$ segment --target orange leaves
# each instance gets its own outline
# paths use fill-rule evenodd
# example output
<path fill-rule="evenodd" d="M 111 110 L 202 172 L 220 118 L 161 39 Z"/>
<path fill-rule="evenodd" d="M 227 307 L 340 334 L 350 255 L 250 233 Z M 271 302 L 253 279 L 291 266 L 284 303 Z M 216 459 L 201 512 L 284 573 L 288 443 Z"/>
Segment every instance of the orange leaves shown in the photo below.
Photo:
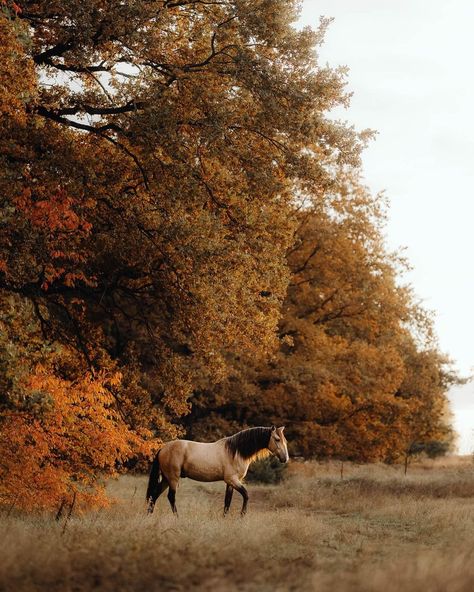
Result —
<path fill-rule="evenodd" d="M 143 409 L 134 413 L 129 411 L 132 394 L 129 384 L 124 383 L 124 375 L 110 359 L 102 359 L 103 370 L 91 372 L 75 350 L 57 343 L 45 343 L 36 320 L 31 316 L 32 308 L 24 299 L 0 297 L 4 316 L 0 317 L 0 387 L 2 394 L 0 407 L 0 505 L 10 505 L 27 510 L 40 509 L 57 509 L 63 500 L 70 501 L 75 493 L 80 507 L 106 504 L 102 481 L 108 475 L 113 475 L 129 458 L 137 456 L 147 457 L 157 444 L 146 422 L 148 409 L 143 401 Z"/>
<path fill-rule="evenodd" d="M 0 6 L 11 9 L 14 14 L 17 15 L 21 13 L 22 11 L 21 7 L 15 2 L 10 0 L 1 0 L 0 2 Z"/>
<path fill-rule="evenodd" d="M 69 287 L 73 287 L 78 284 L 89 285 L 94 285 L 92 281 L 88 278 L 87 278 L 83 272 L 66 272 L 65 267 L 55 267 L 49 264 L 44 267 L 43 274 L 44 278 L 40 288 L 46 292 L 51 284 L 59 280 L 61 280 L 62 285 Z"/>
<path fill-rule="evenodd" d="M 73 207 L 74 203 L 74 199 L 68 195 L 64 189 L 58 188 L 54 193 L 45 199 L 32 199 L 32 194 L 31 189 L 25 189 L 22 194 L 16 201 L 18 207 L 30 221 L 33 226 L 37 226 L 52 233 L 60 232 L 65 233 L 70 233 L 80 231 L 88 233 L 93 228 L 90 222 L 80 219 Z M 52 255 L 57 257 L 60 251 L 53 251 L 54 255 Z M 41 188 L 35 187 L 36 194 Z M 40 192 L 45 193 L 46 187 Z"/>
<path fill-rule="evenodd" d="M 105 500 L 100 491 L 98 476 L 115 473 L 117 467 L 133 454 L 150 452 L 150 446 L 124 423 L 111 388 L 119 388 L 122 375 L 118 372 L 107 374 L 103 372 L 94 377 L 88 373 L 73 381 L 62 378 L 53 373 L 54 357 L 45 364 L 37 364 L 31 373 L 23 378 L 21 387 L 25 401 L 33 396 L 49 400 L 49 405 L 37 413 L 33 408 L 7 412 L 3 417 L 1 425 L 0 450 L 3 459 L 1 471 L 0 502 L 7 503 L 10 499 L 17 506 L 25 509 L 58 507 L 64 497 L 69 499 L 74 492 L 83 503 L 103 504 Z M 63 359 L 72 356 L 72 352 L 62 350 L 59 354 Z"/>
<path fill-rule="evenodd" d="M 12 201 L 16 211 L 15 223 L 19 228 L 23 227 L 28 237 L 25 247 L 35 242 L 40 242 L 42 248 L 31 253 L 29 257 L 34 257 L 36 265 L 31 265 L 28 271 L 33 272 L 35 267 L 42 268 L 41 288 L 46 292 L 53 283 L 58 283 L 71 288 L 78 284 L 93 285 L 95 279 L 87 276 L 83 269 L 86 256 L 82 243 L 87 240 L 93 225 L 76 212 L 82 209 L 73 197 L 56 184 L 39 184 L 36 180 L 28 187 L 24 187 Z M 16 258 L 16 266 L 21 265 L 22 259 L 27 257 L 27 253 Z M 18 234 L 18 230 L 10 229 L 13 234 Z"/>
<path fill-rule="evenodd" d="M 240 351 L 232 360 L 235 371 L 215 390 L 195 396 L 197 422 L 193 426 L 193 435 L 207 433 L 209 420 L 205 410 L 208 405 L 212 420 L 215 413 L 221 413 L 231 427 L 236 421 L 256 425 L 268 422 L 288 424 L 289 439 L 294 453 L 306 456 L 331 457 L 364 461 L 399 459 L 414 438 L 423 440 L 449 436 L 449 429 L 441 411 L 446 400 L 446 390 L 449 380 L 443 359 L 437 352 L 429 350 L 429 339 L 420 347 L 407 328 L 409 320 L 419 329 L 419 311 L 413 308 L 410 295 L 397 287 L 396 258 L 385 252 L 379 226 L 385 212 L 377 206 L 377 198 L 370 195 L 352 178 L 352 186 L 313 209 L 303 209 L 298 215 L 300 223 L 293 248 L 289 250 L 288 263 L 293 272 L 280 325 L 280 352 L 268 361 L 259 361 Z M 430 336 L 429 325 L 421 333 Z"/>
<path fill-rule="evenodd" d="M 2 494 L 19 498 L 21 507 L 49 507 L 75 492 L 84 500 L 97 491 L 98 478 L 130 458 L 148 454 L 155 437 L 170 438 L 180 434 L 179 420 L 195 402 L 202 423 L 206 423 L 206 409 L 221 415 L 218 426 L 291 419 L 300 449 L 312 454 L 382 456 L 389 440 L 382 426 L 389 425 L 392 435 L 400 407 L 414 410 L 413 391 L 428 400 L 429 376 L 440 361 L 431 360 L 420 384 L 405 378 L 415 371 L 401 344 L 411 339 L 405 323 L 414 319 L 409 296 L 396 289 L 394 259 L 384 251 L 380 227 L 384 211 L 353 173 L 364 137 L 327 117 L 326 110 L 346 101 L 342 72 L 319 67 L 314 60 L 315 36 L 291 28 L 294 3 L 257 2 L 249 13 L 247 2 L 161 3 L 158 19 L 154 3 L 108 2 L 106 20 L 101 2 L 73 0 L 60 3 L 36 2 L 34 12 L 15 19 L 15 5 L 0 13 L 1 80 L 0 113 L 0 194 L 2 210 L 0 241 L 0 395 L 6 394 L 0 459 L 6 459 Z M 403 402 L 394 400 L 402 382 Z M 78 32 L 71 40 L 70 23 Z M 39 496 L 31 497 L 31 483 Z"/>

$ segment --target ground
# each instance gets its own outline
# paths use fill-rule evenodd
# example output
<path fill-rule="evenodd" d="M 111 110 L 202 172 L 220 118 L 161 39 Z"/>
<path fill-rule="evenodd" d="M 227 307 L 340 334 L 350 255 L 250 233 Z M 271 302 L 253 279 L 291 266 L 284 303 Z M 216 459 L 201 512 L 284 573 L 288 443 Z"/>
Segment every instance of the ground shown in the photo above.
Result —
<path fill-rule="evenodd" d="M 118 500 L 109 509 L 71 518 L 64 529 L 64 520 L 57 524 L 50 515 L 24 516 L 11 513 L 0 517 L 0 591 L 97 592 L 237 591 L 400 592 L 472 592 L 474 588 L 474 465 L 470 458 L 416 464 L 405 477 L 401 467 L 344 465 L 344 480 L 336 463 L 292 462 L 284 484 L 271 486 L 249 484 L 249 513 L 242 519 L 239 514 L 241 498 L 235 493 L 230 516 L 222 518 L 224 484 L 199 484 L 184 479 L 177 494 L 178 518 L 172 515 L 165 497 L 161 497 L 151 518 L 144 511 L 145 476 L 125 476 L 109 485 L 110 494 Z"/>

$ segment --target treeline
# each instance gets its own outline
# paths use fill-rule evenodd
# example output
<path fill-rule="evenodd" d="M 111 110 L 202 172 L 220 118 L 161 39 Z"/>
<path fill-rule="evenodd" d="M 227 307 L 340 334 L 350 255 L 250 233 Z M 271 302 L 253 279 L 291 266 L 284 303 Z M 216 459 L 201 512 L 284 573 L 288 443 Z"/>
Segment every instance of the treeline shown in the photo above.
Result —
<path fill-rule="evenodd" d="M 453 442 L 446 391 L 455 378 L 448 370 L 447 362 L 434 345 L 431 318 L 417 303 L 410 289 L 399 285 L 397 278 L 406 263 L 396 255 L 385 252 L 381 229 L 383 214 L 379 201 L 358 185 L 352 185 L 345 198 L 349 210 L 326 212 L 310 209 L 299 212 L 294 245 L 289 249 L 287 260 L 291 276 L 279 326 L 279 348 L 271 358 L 261 361 L 240 352 L 229 355 L 229 374 L 219 385 L 193 394 L 191 413 L 185 420 L 191 435 L 196 438 L 227 434 L 243 425 L 285 423 L 294 454 L 346 460 L 395 462 L 423 451 L 430 455 L 445 453 Z"/>
<path fill-rule="evenodd" d="M 166 439 L 182 435 L 217 437 L 247 425 L 286 423 L 294 453 L 352 459 L 394 461 L 431 442 L 449 444 L 445 391 L 453 379 L 433 340 L 431 320 L 397 278 L 404 261 L 386 251 L 382 241 L 383 199 L 370 195 L 360 182 L 360 152 L 369 136 L 326 116 L 334 106 L 347 104 L 344 70 L 318 66 L 316 50 L 327 24 L 324 20 L 317 31 L 295 29 L 298 2 L 270 0 L 174 1 L 0 1 L 0 201 L 0 503 L 18 508 L 57 507 L 76 494 L 79 504 L 105 503 L 98 479 L 150 454 Z"/>

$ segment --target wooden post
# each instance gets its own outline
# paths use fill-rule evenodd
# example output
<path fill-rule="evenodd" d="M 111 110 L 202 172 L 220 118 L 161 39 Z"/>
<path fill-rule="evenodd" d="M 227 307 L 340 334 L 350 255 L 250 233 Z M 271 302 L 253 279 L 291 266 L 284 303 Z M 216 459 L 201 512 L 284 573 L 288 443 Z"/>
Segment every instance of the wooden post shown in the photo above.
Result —
<path fill-rule="evenodd" d="M 76 499 L 76 493 L 78 492 L 74 492 L 74 493 L 71 505 L 70 506 L 69 511 L 63 526 L 62 533 L 64 535 L 69 520 L 73 512 L 74 507 Z"/>
<path fill-rule="evenodd" d="M 55 519 L 57 521 L 59 521 L 62 516 L 63 510 L 66 503 L 66 499 L 64 498 L 63 498 L 56 514 Z"/>

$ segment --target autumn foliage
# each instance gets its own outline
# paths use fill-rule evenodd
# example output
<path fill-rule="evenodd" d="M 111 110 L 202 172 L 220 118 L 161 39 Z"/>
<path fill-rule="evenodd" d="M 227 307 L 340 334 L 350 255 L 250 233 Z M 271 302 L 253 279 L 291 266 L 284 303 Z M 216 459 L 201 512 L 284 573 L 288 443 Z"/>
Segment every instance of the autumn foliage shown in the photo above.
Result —
<path fill-rule="evenodd" d="M 194 394 L 190 428 L 195 436 L 209 436 L 217 431 L 222 434 L 242 423 L 255 424 L 265 422 L 286 423 L 293 451 L 301 455 L 362 461 L 382 460 L 392 462 L 405 458 L 414 443 L 442 441 L 449 444 L 452 440 L 445 394 L 448 387 L 455 379 L 445 358 L 438 352 L 432 333 L 432 318 L 417 304 L 410 289 L 397 283 L 397 272 L 406 264 L 399 256 L 385 252 L 382 231 L 385 211 L 381 197 L 372 197 L 357 179 L 346 179 L 340 193 L 327 211 L 310 207 L 299 213 L 295 240 L 287 255 L 292 274 L 279 326 L 280 347 L 274 356 L 262 363 L 240 352 L 229 359 L 232 369 L 227 378 L 211 390 Z"/>
<path fill-rule="evenodd" d="M 431 321 L 397 279 L 401 260 L 386 251 L 382 241 L 383 199 L 370 195 L 360 182 L 359 154 L 369 136 L 326 116 L 334 106 L 348 104 L 344 71 L 319 66 L 315 49 L 324 36 L 325 20 L 317 31 L 294 29 L 298 3 L 273 0 L 72 2 L 0 1 L 0 192 L 1 208 L 0 231 L 0 503 L 25 508 L 54 508 L 74 495 L 85 504 L 101 503 L 100 478 L 148 457 L 164 440 L 183 434 L 214 436 L 245 425 L 275 421 L 288 423 L 296 452 L 355 459 L 397 460 L 416 442 L 449 438 L 444 393 L 452 378 L 431 337 Z"/>

